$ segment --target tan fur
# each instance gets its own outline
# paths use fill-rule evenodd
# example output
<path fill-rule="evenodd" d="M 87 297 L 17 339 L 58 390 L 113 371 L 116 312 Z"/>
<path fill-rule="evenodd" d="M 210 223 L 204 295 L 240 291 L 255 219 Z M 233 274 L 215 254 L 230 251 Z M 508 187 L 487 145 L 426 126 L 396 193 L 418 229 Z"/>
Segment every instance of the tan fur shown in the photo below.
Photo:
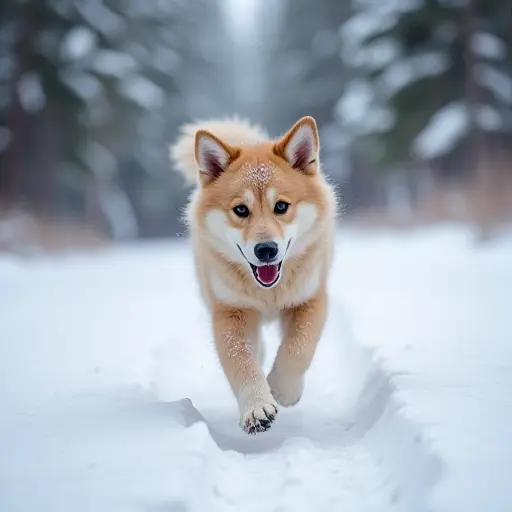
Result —
<path fill-rule="evenodd" d="M 266 430 L 274 419 L 279 405 L 288 406 L 296 404 L 302 395 L 304 376 L 310 365 L 325 322 L 327 299 L 326 283 L 331 265 L 333 232 L 336 214 L 335 193 L 322 174 L 319 161 L 319 141 L 314 119 L 307 117 L 301 119 L 281 138 L 271 139 L 259 128 L 237 119 L 194 123 L 186 126 L 170 151 L 176 168 L 190 179 L 194 177 L 198 185 L 191 196 L 186 217 L 190 233 L 199 284 L 205 303 L 211 311 L 216 351 L 239 406 L 241 426 L 250 434 Z M 288 251 L 283 259 L 279 282 L 269 289 L 260 286 L 230 238 L 241 244 L 249 244 L 267 240 L 281 240 L 289 236 Z M 283 340 L 267 379 L 261 369 L 260 325 L 275 318 L 281 323 Z M 302 134 L 314 143 L 311 161 L 303 164 L 300 169 L 294 168 L 286 156 L 292 150 L 291 141 L 301 140 Z M 218 175 L 199 169 L 200 156 L 209 153 L 210 145 L 225 165 Z M 250 217 L 239 218 L 232 209 L 237 205 L 250 203 Z M 283 215 L 274 213 L 274 202 L 279 200 L 289 203 L 288 211 Z"/>

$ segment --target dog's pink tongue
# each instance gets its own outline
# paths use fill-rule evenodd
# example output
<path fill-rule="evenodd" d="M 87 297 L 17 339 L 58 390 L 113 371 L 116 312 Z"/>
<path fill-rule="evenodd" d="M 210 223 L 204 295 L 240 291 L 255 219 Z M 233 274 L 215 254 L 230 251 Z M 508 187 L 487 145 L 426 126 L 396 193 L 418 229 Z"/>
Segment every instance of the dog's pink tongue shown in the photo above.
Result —
<path fill-rule="evenodd" d="M 274 282 L 277 278 L 278 274 L 278 265 L 266 265 L 257 267 L 257 274 L 258 278 L 262 283 L 266 284 L 270 284 Z"/>

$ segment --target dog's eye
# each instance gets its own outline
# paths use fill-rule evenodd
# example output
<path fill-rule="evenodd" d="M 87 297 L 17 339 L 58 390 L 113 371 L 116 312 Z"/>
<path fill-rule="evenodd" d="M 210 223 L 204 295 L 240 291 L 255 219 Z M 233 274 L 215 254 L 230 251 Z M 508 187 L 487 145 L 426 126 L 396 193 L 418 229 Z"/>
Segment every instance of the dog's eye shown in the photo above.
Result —
<path fill-rule="evenodd" d="M 234 213 L 239 217 L 243 218 L 248 217 L 249 213 L 250 213 L 248 207 L 242 204 L 238 205 L 233 208 Z"/>
<path fill-rule="evenodd" d="M 274 213 L 279 214 L 285 214 L 289 206 L 289 203 L 287 203 L 284 201 L 278 201 L 275 205 L 274 209 Z"/>

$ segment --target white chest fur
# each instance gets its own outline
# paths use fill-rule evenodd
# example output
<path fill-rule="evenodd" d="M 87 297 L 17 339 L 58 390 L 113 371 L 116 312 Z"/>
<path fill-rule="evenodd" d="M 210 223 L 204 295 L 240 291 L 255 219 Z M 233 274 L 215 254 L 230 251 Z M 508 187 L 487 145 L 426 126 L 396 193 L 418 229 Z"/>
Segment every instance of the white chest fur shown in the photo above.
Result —
<path fill-rule="evenodd" d="M 283 269 L 283 275 L 280 282 L 275 288 L 269 289 L 260 288 L 253 280 L 253 276 L 248 273 L 246 280 L 233 279 L 219 268 L 214 266 L 210 266 L 207 273 L 208 284 L 214 299 L 226 304 L 236 307 L 244 307 L 258 310 L 266 317 L 273 318 L 282 310 L 304 303 L 315 295 L 322 284 L 322 280 L 325 275 L 325 259 L 311 258 L 301 263 L 301 267 L 295 267 L 292 272 L 285 265 Z M 298 262 L 290 262 L 290 265 L 298 265 Z M 288 270 L 291 275 L 286 275 Z"/>

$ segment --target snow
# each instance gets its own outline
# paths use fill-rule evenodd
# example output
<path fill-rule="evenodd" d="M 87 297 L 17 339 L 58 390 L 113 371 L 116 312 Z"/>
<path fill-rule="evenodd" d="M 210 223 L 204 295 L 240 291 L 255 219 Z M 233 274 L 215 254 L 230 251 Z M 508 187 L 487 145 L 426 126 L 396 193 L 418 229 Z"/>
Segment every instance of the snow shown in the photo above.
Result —
<path fill-rule="evenodd" d="M 351 313 L 356 338 L 364 345 L 377 346 L 386 371 L 395 376 L 397 395 L 406 405 L 403 411 L 407 416 L 423 424 L 434 449 L 444 460 L 443 476 L 433 494 L 432 509 L 436 511 L 456 511 L 475 512 L 483 510 L 503 511 L 512 510 L 512 494 L 509 476 L 512 470 L 512 447 L 507 440 L 512 427 L 512 402 L 509 391 L 512 386 L 512 360 L 510 300 L 512 296 L 512 235 L 487 247 L 476 247 L 471 231 L 448 226 L 403 237 L 395 236 L 368 237 L 365 242 L 358 235 L 346 236 L 340 249 L 339 281 L 344 283 L 343 294 L 347 308 Z"/>
<path fill-rule="evenodd" d="M 103 91 L 103 87 L 100 81 L 92 74 L 74 70 L 66 70 L 61 73 L 61 78 L 66 85 L 76 94 L 82 99 L 87 102 L 91 102 L 101 98 Z"/>
<path fill-rule="evenodd" d="M 33 113 L 37 112 L 43 108 L 46 102 L 46 99 L 41 80 L 38 74 L 34 72 L 28 72 L 23 74 L 19 81 L 17 86 L 20 102 L 23 108 L 26 112 Z"/>
<path fill-rule="evenodd" d="M 181 63 L 181 57 L 176 51 L 171 48 L 167 46 L 162 45 L 158 45 L 153 51 L 152 56 L 152 63 L 155 68 L 169 75 L 173 75 L 179 67 Z"/>
<path fill-rule="evenodd" d="M 390 64 L 383 73 L 379 81 L 379 87 L 386 96 L 392 96 L 410 84 L 423 78 L 437 76 L 446 71 L 450 65 L 450 60 L 448 56 L 442 52 L 438 51 L 431 51 L 414 56 L 401 59 Z"/>
<path fill-rule="evenodd" d="M 94 50 L 97 45 L 97 37 L 95 33 L 87 27 L 83 26 L 74 26 L 65 36 L 61 44 L 61 56 L 67 60 L 78 60 L 87 56 Z"/>
<path fill-rule="evenodd" d="M 104 177 L 108 179 L 115 175 L 118 169 L 118 163 L 113 153 L 103 145 L 98 142 L 91 139 L 88 139 L 83 145 L 79 153 L 82 161 L 86 164 L 91 171 L 99 177 Z"/>
<path fill-rule="evenodd" d="M 490 65 L 484 64 L 477 64 L 474 69 L 474 74 L 479 83 L 486 87 L 498 100 L 503 102 L 507 105 L 512 105 L 512 78 L 502 71 Z"/>
<path fill-rule="evenodd" d="M 451 151 L 455 146 L 468 132 L 470 124 L 470 120 L 468 108 L 464 103 L 457 101 L 446 105 L 433 114 L 427 124 L 414 140 L 413 144 L 414 150 L 419 157 L 425 159 L 437 158 Z M 490 87 L 504 96 L 502 99 L 512 103 L 512 80 L 488 66 L 484 66 L 480 79 Z M 491 105 L 481 104 L 475 106 L 475 120 L 481 128 L 487 131 L 497 130 L 503 126 L 503 117 L 500 111 Z M 476 70 L 481 69 L 477 66 Z"/>
<path fill-rule="evenodd" d="M 456 145 L 468 132 L 470 124 L 468 107 L 461 102 L 456 101 L 444 106 L 433 115 L 423 130 L 418 134 L 413 143 L 414 150 L 419 157 L 423 159 L 427 159 L 438 158 L 451 151 Z M 489 131 L 493 131 L 497 130 L 503 126 L 503 118 L 501 113 L 491 105 L 482 104 L 475 106 L 475 111 L 476 121 L 483 130 Z"/>
<path fill-rule="evenodd" d="M 344 45 L 342 51 L 342 57 L 344 62 L 355 68 L 362 68 L 371 71 L 377 71 L 393 63 L 400 57 L 401 51 L 401 47 L 395 39 L 388 37 L 381 37 L 376 42 L 362 46 L 353 45 L 348 40 Z"/>
<path fill-rule="evenodd" d="M 163 106 L 165 99 L 165 94 L 162 88 L 142 75 L 131 75 L 131 76 L 124 78 L 119 85 L 119 92 L 127 98 L 136 103 L 140 106 L 149 110 Z"/>
<path fill-rule="evenodd" d="M 386 31 L 394 27 L 397 21 L 396 16 L 392 14 L 375 15 L 372 10 L 371 12 L 362 12 L 351 17 L 341 26 L 339 33 L 344 45 L 348 45 L 352 47 L 358 47 L 363 44 L 366 39 Z M 350 55 L 346 54 L 347 58 Z"/>
<path fill-rule="evenodd" d="M 483 104 L 485 105 L 479 105 L 477 111 L 477 121 L 480 127 L 487 131 L 494 131 L 499 129 L 503 127 L 504 121 L 502 114 L 499 110 L 492 106 Z"/>
<path fill-rule="evenodd" d="M 101 50 L 96 53 L 91 64 L 92 69 L 98 73 L 103 75 L 112 76 L 119 78 L 122 78 L 133 72 L 137 69 L 137 63 L 133 57 L 126 53 L 113 50 Z"/>
<path fill-rule="evenodd" d="M 494 34 L 487 32 L 475 32 L 471 39 L 471 48 L 476 55 L 490 59 L 501 60 L 505 58 L 507 53 L 507 47 L 505 42 Z"/>
<path fill-rule="evenodd" d="M 113 183 L 109 183 L 102 187 L 98 193 L 101 209 L 108 221 L 114 239 L 134 238 L 139 234 L 139 229 L 135 212 L 129 199 L 124 191 Z"/>
<path fill-rule="evenodd" d="M 340 27 L 339 34 L 345 44 L 356 47 L 361 45 L 365 40 L 383 33 L 395 27 L 401 14 L 417 10 L 423 6 L 425 0 L 390 0 L 383 2 L 380 0 L 355 0 L 354 5 L 359 11 L 351 17 Z"/>
<path fill-rule="evenodd" d="M 467 132 L 469 128 L 469 117 L 467 108 L 462 102 L 452 102 L 439 110 L 431 117 L 428 123 L 425 127 L 418 135 L 413 143 L 414 149 L 420 158 L 427 159 L 439 157 L 450 151 Z"/>
<path fill-rule="evenodd" d="M 512 446 L 506 440 L 512 426 L 512 348 L 507 337 L 512 328 L 509 301 L 512 292 L 511 237 L 488 247 L 473 246 L 469 234 L 460 228 L 449 227 L 407 235 L 367 235 L 347 230 L 340 232 L 330 289 L 332 295 L 328 323 L 307 380 L 304 398 L 295 409 L 281 409 L 273 428 L 260 436 L 248 436 L 238 427 L 236 406 L 214 352 L 207 315 L 200 305 L 189 246 L 181 242 L 135 244 L 55 257 L 22 258 L 0 254 L 0 304 L 2 331 L 0 350 L 0 510 L 19 511 L 228 511 L 295 510 L 399 511 L 510 510 L 512 500 L 508 479 L 512 469 Z M 267 370 L 276 346 L 274 327 L 265 332 L 270 342 Z"/>
<path fill-rule="evenodd" d="M 106 38 L 114 38 L 120 34 L 126 27 L 123 18 L 103 4 L 102 0 L 89 0 L 91 1 L 79 2 L 76 4 L 76 8 L 82 16 L 95 30 L 101 32 Z"/>
<path fill-rule="evenodd" d="M 336 112 L 341 122 L 345 127 L 349 127 L 352 132 L 363 133 L 371 133 L 389 130 L 393 125 L 395 120 L 393 112 L 390 109 L 378 104 L 375 99 L 373 89 L 367 81 L 359 79 L 355 79 L 348 82 L 345 86 L 344 93 L 336 105 Z"/>

